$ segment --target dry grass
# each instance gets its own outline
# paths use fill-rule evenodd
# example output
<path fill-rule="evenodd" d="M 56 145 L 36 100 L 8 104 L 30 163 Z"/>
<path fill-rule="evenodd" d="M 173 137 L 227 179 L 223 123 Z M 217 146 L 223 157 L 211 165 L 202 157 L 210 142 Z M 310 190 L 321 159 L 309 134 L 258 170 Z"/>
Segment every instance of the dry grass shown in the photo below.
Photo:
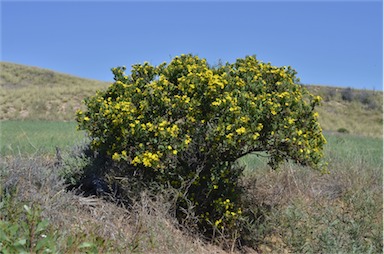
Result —
<path fill-rule="evenodd" d="M 31 207 L 39 207 L 42 219 L 48 219 L 50 226 L 50 232 L 55 232 L 56 246 L 59 253 L 78 253 L 82 242 L 96 244 L 98 253 L 219 253 L 225 253 L 219 247 L 205 243 L 196 236 L 189 235 L 179 229 L 177 221 L 169 215 L 169 205 L 158 197 L 155 203 L 148 193 L 143 192 L 140 201 L 132 205 L 129 210 L 115 204 L 96 197 L 82 197 L 66 191 L 63 183 L 58 174 L 57 169 L 50 158 L 36 157 L 27 159 L 9 157 L 2 161 L 2 165 L 0 186 L 7 192 L 12 193 L 13 205 L 12 211 L 22 210 L 23 204 L 27 204 Z M 12 212 L 17 218 L 10 219 L 11 214 L 2 215 L 15 222 L 25 219 L 20 212 Z"/>
<path fill-rule="evenodd" d="M 338 172 L 325 176 L 319 176 L 312 172 L 305 172 L 301 170 L 293 170 L 288 166 L 280 172 L 272 172 L 247 178 L 246 182 L 248 201 L 253 200 L 250 206 L 257 215 L 258 227 L 253 231 L 260 235 L 255 239 L 261 251 L 269 253 L 307 253 L 379 253 L 382 249 L 382 215 L 383 211 L 380 175 L 377 171 L 365 173 L 370 176 L 356 182 L 356 178 L 361 178 L 361 173 L 356 172 L 350 173 Z"/>
<path fill-rule="evenodd" d="M 383 197 L 382 184 L 383 180 L 382 163 L 382 142 L 363 144 L 360 139 L 352 140 L 342 136 L 336 139 L 330 139 L 331 146 L 327 148 L 327 159 L 329 163 L 330 174 L 324 175 L 307 168 L 299 167 L 291 163 L 286 163 L 279 171 L 273 171 L 258 163 L 252 172 L 249 168 L 243 182 L 246 192 L 244 199 L 248 208 L 254 216 L 255 226 L 252 231 L 255 236 L 252 240 L 259 246 L 259 250 L 268 253 L 381 253 L 383 246 Z M 370 151 L 365 147 L 369 145 Z M 344 143 L 339 141 L 345 139 Z"/>

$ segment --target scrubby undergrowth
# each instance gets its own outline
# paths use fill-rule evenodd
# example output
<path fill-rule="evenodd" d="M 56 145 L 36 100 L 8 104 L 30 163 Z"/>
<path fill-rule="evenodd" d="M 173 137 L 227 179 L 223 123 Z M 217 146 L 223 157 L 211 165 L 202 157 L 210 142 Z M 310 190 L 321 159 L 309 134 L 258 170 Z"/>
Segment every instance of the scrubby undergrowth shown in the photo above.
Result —
<path fill-rule="evenodd" d="M 248 233 L 246 240 L 249 246 L 242 246 L 234 252 L 254 253 L 381 253 L 383 232 L 382 215 L 383 211 L 382 192 L 382 140 L 360 138 L 348 135 L 327 135 L 329 142 L 326 154 L 331 172 L 328 176 L 287 163 L 278 171 L 271 171 L 262 159 L 253 157 L 243 158 L 241 162 L 246 164 L 246 171 L 241 183 L 247 191 L 241 196 L 247 210 L 255 216 L 247 226 Z M 131 203 L 128 210 L 120 205 L 92 196 L 86 197 L 69 192 L 58 174 L 63 170 L 62 166 L 55 166 L 52 159 L 42 156 L 27 158 L 2 158 L 1 167 L 1 237 L 7 236 L 7 241 L 2 240 L 3 246 L 7 245 L 23 246 L 24 250 L 29 251 L 39 242 L 46 239 L 41 245 L 61 253 L 96 252 L 151 253 L 225 253 L 220 247 L 220 234 L 218 234 L 214 246 L 199 236 L 187 233 L 187 228 L 181 227 L 172 213 L 173 204 L 167 195 L 155 196 L 148 191 L 142 193 L 139 200 Z M 24 205 L 30 207 L 35 216 L 28 217 Z M 41 231 L 37 230 L 38 224 L 46 219 L 47 223 L 40 224 Z M 74 152 L 63 152 L 67 154 L 73 156 Z"/>
<path fill-rule="evenodd" d="M 38 253 L 42 252 L 65 253 L 77 253 L 81 252 L 94 253 L 221 253 L 220 248 L 203 242 L 198 238 L 187 234 L 178 227 L 175 218 L 171 217 L 169 212 L 170 204 L 166 202 L 158 195 L 155 201 L 149 192 L 141 193 L 141 199 L 131 205 L 128 209 L 96 197 L 86 197 L 67 191 L 63 181 L 58 174 L 60 170 L 51 159 L 39 156 L 32 158 L 6 158 L 1 163 L 1 174 L 0 189 L 1 193 L 0 206 L 0 239 L 2 253 L 16 253 L 25 252 Z"/>

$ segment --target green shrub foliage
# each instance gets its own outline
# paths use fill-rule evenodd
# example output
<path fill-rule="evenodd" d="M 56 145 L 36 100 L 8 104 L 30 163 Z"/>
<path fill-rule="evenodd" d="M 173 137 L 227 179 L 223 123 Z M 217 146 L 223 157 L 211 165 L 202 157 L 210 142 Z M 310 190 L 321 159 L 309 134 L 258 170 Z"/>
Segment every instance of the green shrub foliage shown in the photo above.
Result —
<path fill-rule="evenodd" d="M 154 67 L 148 63 L 133 65 L 131 75 L 124 75 L 125 67 L 112 68 L 115 81 L 106 91 L 99 91 L 95 96 L 85 99 L 87 111 L 77 111 L 77 119 L 80 129 L 87 131 L 92 141 L 92 148 L 123 167 L 128 177 L 139 177 L 148 183 L 153 182 L 182 189 L 184 194 L 179 203 L 179 218 L 183 218 L 182 209 L 191 204 L 200 222 L 200 228 L 209 232 L 213 230 L 235 229 L 242 212 L 239 197 L 238 180 L 243 170 L 236 165 L 236 160 L 246 154 L 257 152 L 266 152 L 270 157 L 270 165 L 275 169 L 284 159 L 290 159 L 300 164 L 323 170 L 322 158 L 325 141 L 314 108 L 320 103 L 321 97 L 310 95 L 305 88 L 297 84 L 296 72 L 290 67 L 277 67 L 258 61 L 255 56 L 248 56 L 233 63 L 212 67 L 205 60 L 193 55 L 176 56 L 169 64 L 164 63 Z"/>

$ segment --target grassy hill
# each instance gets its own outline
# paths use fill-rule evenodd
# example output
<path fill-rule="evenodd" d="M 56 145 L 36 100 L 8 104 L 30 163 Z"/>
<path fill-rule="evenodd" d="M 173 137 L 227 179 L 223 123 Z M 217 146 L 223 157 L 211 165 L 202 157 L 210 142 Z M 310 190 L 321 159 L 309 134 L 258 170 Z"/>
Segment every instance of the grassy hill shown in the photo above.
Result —
<path fill-rule="evenodd" d="M 84 97 L 94 94 L 96 90 L 99 90 L 107 87 L 108 83 L 76 77 L 56 72 L 50 70 L 10 63 L 0 62 L 0 91 L 1 109 L 0 120 L 22 119 L 47 120 L 63 120 L 67 121 L 74 120 L 74 112 L 81 107 L 81 102 Z"/>
<path fill-rule="evenodd" d="M 61 120 L 70 121 L 74 119 L 75 111 L 81 107 L 81 102 L 85 97 L 93 94 L 98 90 L 106 88 L 110 83 L 80 78 L 44 69 L 16 64 L 2 62 L 0 65 L 1 69 L 0 78 L 0 91 L 1 109 L 0 120 L 17 120 L 21 119 L 28 120 L 32 119 L 47 120 Z M 348 132 L 352 134 L 378 137 L 382 137 L 383 109 L 383 92 L 379 91 L 360 90 L 356 90 L 348 88 L 342 88 L 322 86 L 315 86 L 309 85 L 308 88 L 313 94 L 322 96 L 324 99 L 323 103 L 318 109 L 320 117 L 320 122 L 325 131 L 336 132 Z"/>
<path fill-rule="evenodd" d="M 319 115 L 319 120 L 321 125 L 325 131 L 336 132 L 347 132 L 352 134 L 376 137 L 382 137 L 383 133 L 383 91 L 361 90 L 357 90 L 349 88 L 344 88 L 321 86 L 315 86 L 311 85 L 307 87 L 309 91 L 316 95 L 320 95 L 323 99 L 322 105 L 317 108 Z"/>

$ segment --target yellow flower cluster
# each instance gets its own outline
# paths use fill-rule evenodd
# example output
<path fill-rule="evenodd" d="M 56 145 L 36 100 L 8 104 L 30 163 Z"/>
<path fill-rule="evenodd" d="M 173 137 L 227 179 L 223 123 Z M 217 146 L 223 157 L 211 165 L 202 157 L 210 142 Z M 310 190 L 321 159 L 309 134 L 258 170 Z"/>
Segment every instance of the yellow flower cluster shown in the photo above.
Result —
<path fill-rule="evenodd" d="M 216 205 L 217 209 L 223 210 L 223 214 L 221 218 L 215 220 L 214 224 L 217 229 L 224 230 L 226 226 L 227 227 L 229 228 L 234 226 L 234 225 L 239 217 L 242 213 L 242 209 L 240 208 L 235 209 L 234 207 L 234 203 L 233 203 L 228 199 L 224 200 L 223 202 L 221 198 L 220 198 L 216 201 Z"/>
<path fill-rule="evenodd" d="M 246 133 L 246 129 L 243 127 L 239 127 L 241 128 L 236 129 L 236 133 L 239 135 L 241 135 L 245 133 Z"/>
<path fill-rule="evenodd" d="M 153 153 L 148 151 L 145 151 L 143 154 L 135 156 L 131 163 L 132 165 L 137 166 L 138 164 L 142 164 L 146 167 L 158 167 L 159 165 L 160 158 L 162 157 L 162 153 L 158 151 L 157 153 Z"/>

